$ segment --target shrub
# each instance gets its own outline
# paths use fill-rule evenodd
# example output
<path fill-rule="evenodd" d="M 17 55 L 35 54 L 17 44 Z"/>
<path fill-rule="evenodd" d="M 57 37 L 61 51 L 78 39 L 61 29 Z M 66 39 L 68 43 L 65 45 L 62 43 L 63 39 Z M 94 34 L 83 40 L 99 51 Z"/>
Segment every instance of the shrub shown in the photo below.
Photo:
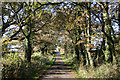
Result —
<path fill-rule="evenodd" d="M 12 54 L 14 53 L 10 53 L 10 54 L 5 55 L 7 56 L 2 57 L 2 65 L 3 63 L 2 70 L 2 78 L 27 78 L 25 79 L 29 78 L 33 78 L 37 76 L 37 77 L 42 74 L 42 70 L 43 68 L 46 64 L 47 63 L 50 61 L 50 57 L 53 57 L 49 55 L 42 56 L 44 55 L 40 55 L 39 53 L 36 53 L 32 55 L 31 64 L 26 61 L 22 58 L 20 57 L 18 53 Z"/>

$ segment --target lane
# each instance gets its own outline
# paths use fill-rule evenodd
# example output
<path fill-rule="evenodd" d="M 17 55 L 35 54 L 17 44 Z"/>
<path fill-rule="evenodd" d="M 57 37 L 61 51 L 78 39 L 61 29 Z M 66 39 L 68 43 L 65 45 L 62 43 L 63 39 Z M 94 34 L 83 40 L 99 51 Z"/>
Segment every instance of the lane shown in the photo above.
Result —
<path fill-rule="evenodd" d="M 47 71 L 46 74 L 43 75 L 42 80 L 45 80 L 45 78 L 74 78 L 74 73 L 73 73 L 71 68 L 70 68 L 66 65 L 64 63 L 61 57 L 59 52 L 57 52 L 56 55 L 56 59 L 54 63 L 52 65 Z"/>

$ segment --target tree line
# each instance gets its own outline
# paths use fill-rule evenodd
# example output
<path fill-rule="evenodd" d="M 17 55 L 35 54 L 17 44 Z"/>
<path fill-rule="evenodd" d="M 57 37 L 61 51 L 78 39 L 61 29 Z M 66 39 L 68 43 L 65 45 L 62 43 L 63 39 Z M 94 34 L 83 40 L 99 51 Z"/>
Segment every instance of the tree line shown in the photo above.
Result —
<path fill-rule="evenodd" d="M 31 56 L 33 52 L 38 51 L 42 51 L 42 54 L 46 55 L 48 54 L 50 50 L 54 50 L 57 46 L 59 46 L 65 50 L 66 57 L 69 57 L 66 55 L 74 53 L 76 54 L 76 59 L 80 61 L 84 65 L 97 66 L 98 64 L 107 63 L 105 62 L 112 63 L 115 61 L 116 65 L 117 64 L 119 63 L 120 43 L 120 3 L 118 2 L 67 2 L 69 3 L 59 2 L 54 3 L 48 2 L 42 2 L 44 3 L 38 2 L 6 2 L 2 3 L 2 20 L 3 28 L 2 26 L 3 51 L 8 50 L 7 45 L 14 40 L 18 40 L 24 47 L 25 57 L 28 62 L 31 62 Z M 4 51 L 3 54 L 5 54 Z"/>

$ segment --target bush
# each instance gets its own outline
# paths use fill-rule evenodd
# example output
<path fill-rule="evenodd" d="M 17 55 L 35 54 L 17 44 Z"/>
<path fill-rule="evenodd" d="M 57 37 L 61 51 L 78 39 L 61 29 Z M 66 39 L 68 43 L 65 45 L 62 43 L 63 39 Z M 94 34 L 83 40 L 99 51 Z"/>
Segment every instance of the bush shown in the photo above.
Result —
<path fill-rule="evenodd" d="M 17 76 L 17 72 L 19 69 L 23 61 L 18 55 L 18 53 L 12 54 L 14 53 L 9 53 L 11 54 L 8 54 L 4 57 L 2 57 L 2 61 L 1 61 L 3 65 L 2 68 L 2 77 L 5 78 L 9 78 L 7 77 L 11 78 L 15 78 L 13 77 Z"/>
<path fill-rule="evenodd" d="M 32 55 L 31 64 L 24 60 L 23 58 L 19 57 L 19 54 L 17 53 L 14 54 L 12 53 L 8 54 L 6 56 L 2 57 L 2 65 L 3 63 L 2 70 L 2 78 L 27 78 L 25 79 L 33 78 L 37 76 L 38 77 L 42 74 L 42 70 L 46 64 L 47 63 L 51 60 L 49 59 L 53 56 L 48 55 L 44 56 L 39 54 L 40 53 L 35 53 Z"/>
<path fill-rule="evenodd" d="M 66 59 L 64 55 L 62 55 L 62 58 L 66 64 L 71 64 L 71 67 L 74 71 L 77 79 L 78 78 L 119 78 L 120 74 L 120 70 L 118 65 L 114 64 L 114 65 L 109 63 L 103 64 L 99 66 L 95 67 L 92 67 L 88 65 L 82 66 L 82 62 L 81 64 L 80 61 L 79 61 L 74 57 L 76 56 L 71 57 L 73 56 L 70 56 L 67 58 Z"/>
<path fill-rule="evenodd" d="M 117 66 L 118 65 L 104 64 L 98 67 L 94 68 L 89 67 L 85 68 L 85 66 L 81 66 L 78 71 L 77 73 L 77 77 L 80 78 L 119 78 L 120 74 L 118 70 L 119 70 Z"/>

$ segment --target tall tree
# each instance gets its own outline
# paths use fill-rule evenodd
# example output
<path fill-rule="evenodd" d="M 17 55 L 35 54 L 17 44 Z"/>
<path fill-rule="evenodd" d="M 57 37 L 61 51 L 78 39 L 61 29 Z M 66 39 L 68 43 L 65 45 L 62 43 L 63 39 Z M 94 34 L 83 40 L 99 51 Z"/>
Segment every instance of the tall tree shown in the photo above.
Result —
<path fill-rule="evenodd" d="M 89 2 L 88 5 L 88 22 L 87 35 L 87 44 L 88 44 L 87 48 L 87 52 L 89 57 L 90 63 L 87 64 L 91 64 L 89 65 L 93 66 L 93 61 L 91 57 L 90 51 L 91 39 L 91 2 Z"/>

